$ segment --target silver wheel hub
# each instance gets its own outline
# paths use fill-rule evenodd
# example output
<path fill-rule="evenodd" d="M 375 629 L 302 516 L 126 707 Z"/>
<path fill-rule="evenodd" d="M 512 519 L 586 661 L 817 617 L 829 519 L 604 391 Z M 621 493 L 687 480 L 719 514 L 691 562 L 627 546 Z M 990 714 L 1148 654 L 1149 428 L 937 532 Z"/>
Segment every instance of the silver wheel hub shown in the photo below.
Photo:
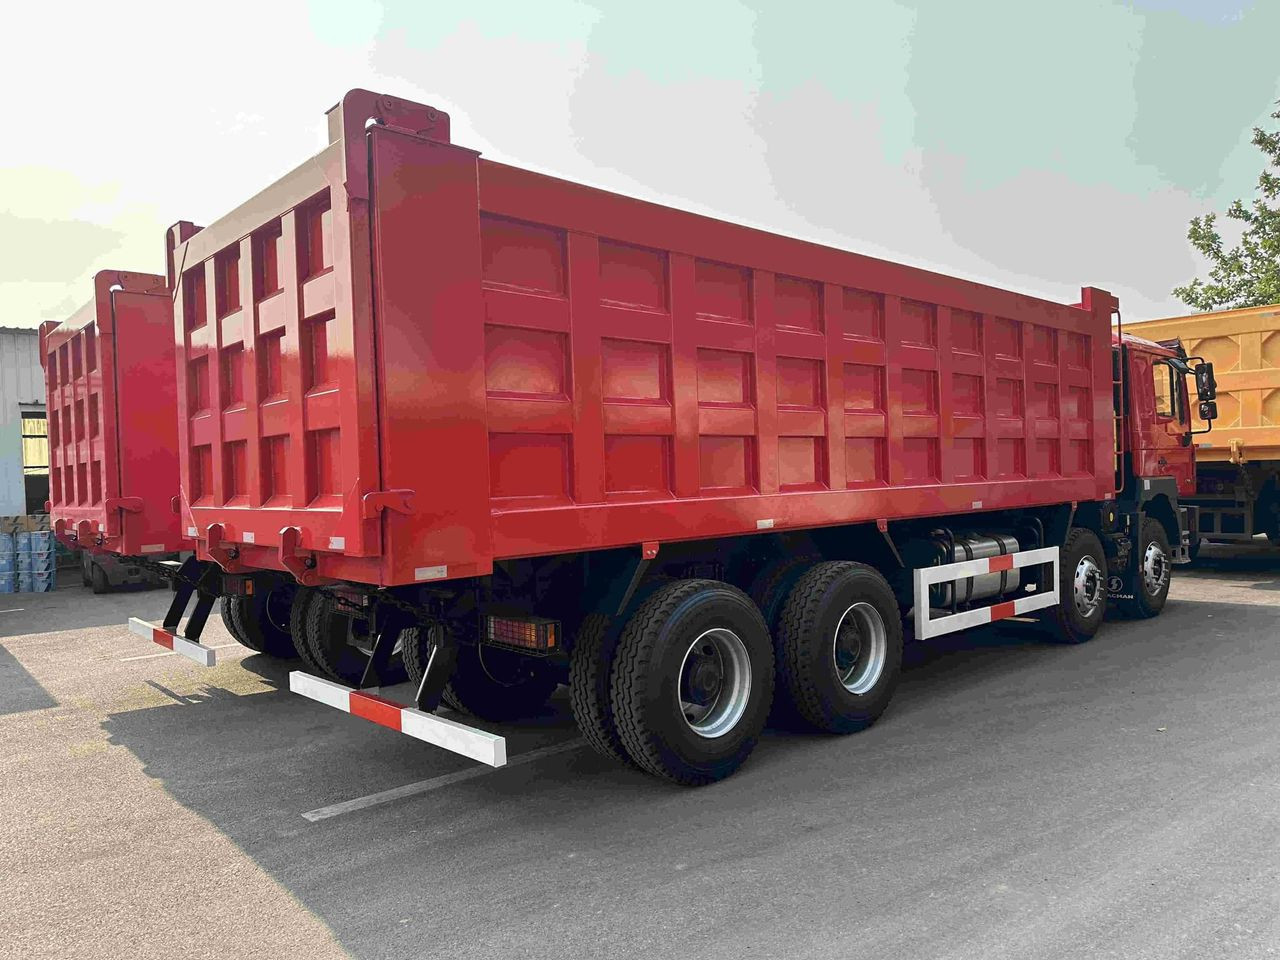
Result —
<path fill-rule="evenodd" d="M 883 673 L 887 657 L 887 633 L 884 622 L 878 610 L 869 603 L 860 602 L 852 605 L 843 613 L 834 632 L 832 654 L 837 678 L 847 691 L 856 695 L 865 694 L 874 688 Z"/>
<path fill-rule="evenodd" d="M 725 735 L 735 727 L 745 713 L 749 701 L 751 682 L 751 665 L 746 646 L 737 634 L 726 628 L 713 628 L 698 636 L 688 647 L 681 663 L 678 686 L 678 706 L 687 725 L 699 736 L 712 739 Z"/>
<path fill-rule="evenodd" d="M 1073 598 L 1076 609 L 1085 618 L 1092 616 L 1103 601 L 1105 581 L 1100 566 L 1092 556 L 1085 556 L 1079 560 L 1073 578 Z"/>
<path fill-rule="evenodd" d="M 1157 596 L 1163 588 L 1169 577 L 1169 561 L 1164 551 L 1156 541 L 1150 541 L 1145 549 L 1142 562 L 1143 586 L 1149 596 Z"/>

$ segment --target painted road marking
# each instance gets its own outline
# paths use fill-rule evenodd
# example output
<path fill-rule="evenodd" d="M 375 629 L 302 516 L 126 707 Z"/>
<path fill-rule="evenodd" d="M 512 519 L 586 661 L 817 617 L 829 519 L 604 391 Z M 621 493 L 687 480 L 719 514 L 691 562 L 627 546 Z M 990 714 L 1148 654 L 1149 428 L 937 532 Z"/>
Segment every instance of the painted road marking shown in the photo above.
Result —
<path fill-rule="evenodd" d="M 133 656 L 119 659 L 119 662 L 127 662 L 172 656 L 176 654 L 172 651 L 163 651 L 165 652 Z M 228 644 L 208 647 L 207 649 L 218 650 L 241 646 L 237 642 Z"/>
<path fill-rule="evenodd" d="M 586 741 L 579 738 L 570 741 L 533 750 L 510 758 L 504 767 L 494 768 L 484 766 L 472 767 L 434 778 L 409 784 L 305 812 L 300 815 L 312 823 L 433 791 L 449 785 L 487 775 L 554 755 L 578 749 L 586 745 Z"/>
<path fill-rule="evenodd" d="M 24 612 L 26 608 L 14 608 L 8 609 L 0 610 L 0 614 L 6 613 L 19 612 Z"/>

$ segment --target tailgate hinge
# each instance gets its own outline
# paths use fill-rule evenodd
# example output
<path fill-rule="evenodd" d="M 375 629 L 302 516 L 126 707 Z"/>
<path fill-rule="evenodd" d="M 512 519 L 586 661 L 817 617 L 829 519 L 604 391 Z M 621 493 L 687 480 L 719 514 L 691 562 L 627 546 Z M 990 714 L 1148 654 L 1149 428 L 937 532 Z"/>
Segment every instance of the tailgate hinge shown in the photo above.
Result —
<path fill-rule="evenodd" d="M 206 551 L 211 559 L 227 573 L 237 573 L 241 568 L 238 558 L 238 551 L 234 546 L 230 547 L 224 546 L 225 526 L 220 523 L 211 523 L 206 530 Z"/>
<path fill-rule="evenodd" d="M 279 535 L 280 539 L 278 556 L 281 564 L 302 586 L 314 586 L 320 582 L 316 569 L 317 563 L 314 554 L 301 554 L 302 530 L 293 526 L 281 528 Z"/>
<path fill-rule="evenodd" d="M 75 539 L 80 548 L 93 550 L 98 546 L 97 539 L 97 531 L 95 531 L 91 522 L 85 518 L 76 523 Z"/>
<path fill-rule="evenodd" d="M 415 491 L 406 489 L 391 490 L 371 492 L 364 495 L 362 499 L 362 519 L 375 519 L 381 510 L 392 510 L 405 515 L 411 515 L 415 512 L 412 501 Z"/>

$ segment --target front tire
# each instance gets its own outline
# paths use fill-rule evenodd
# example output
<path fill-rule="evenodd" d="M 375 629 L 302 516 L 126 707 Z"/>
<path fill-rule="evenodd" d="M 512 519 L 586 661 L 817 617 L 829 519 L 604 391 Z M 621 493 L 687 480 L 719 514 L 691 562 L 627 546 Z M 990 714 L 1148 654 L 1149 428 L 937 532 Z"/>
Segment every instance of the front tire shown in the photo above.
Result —
<path fill-rule="evenodd" d="M 1171 578 L 1171 552 L 1167 534 L 1162 524 L 1152 517 L 1143 517 L 1141 525 L 1141 534 L 1136 555 L 1133 560 L 1134 568 L 1126 579 L 1126 592 L 1132 598 L 1122 601 L 1122 611 L 1129 616 L 1142 619 L 1154 617 L 1162 611 L 1168 596 Z"/>
<path fill-rule="evenodd" d="M 1067 644 L 1084 643 L 1094 636 L 1103 622 L 1107 600 L 1107 564 L 1101 541 L 1093 531 L 1081 527 L 1070 530 L 1059 554 L 1059 602 L 1046 619 L 1052 628 L 1054 641 Z"/>
<path fill-rule="evenodd" d="M 758 609 L 743 592 L 728 584 L 709 580 L 682 580 L 661 587 L 638 608 L 623 630 L 611 676 L 611 702 L 621 741 L 632 759 L 647 772 L 683 785 L 702 785 L 723 779 L 738 769 L 751 753 L 768 714 L 772 700 L 774 676 L 773 652 L 766 626 Z"/>
<path fill-rule="evenodd" d="M 826 562 L 816 565 L 798 581 L 786 599 L 776 636 L 780 689 L 800 716 L 819 730 L 843 735 L 871 726 L 887 707 L 899 679 L 903 643 L 901 618 L 895 596 L 888 582 L 873 568 L 853 562 Z"/>
<path fill-rule="evenodd" d="M 95 563 L 92 568 L 91 575 L 91 584 L 92 592 L 96 595 L 100 595 L 108 593 L 110 589 L 110 584 L 104 569 L 100 565 Z"/>

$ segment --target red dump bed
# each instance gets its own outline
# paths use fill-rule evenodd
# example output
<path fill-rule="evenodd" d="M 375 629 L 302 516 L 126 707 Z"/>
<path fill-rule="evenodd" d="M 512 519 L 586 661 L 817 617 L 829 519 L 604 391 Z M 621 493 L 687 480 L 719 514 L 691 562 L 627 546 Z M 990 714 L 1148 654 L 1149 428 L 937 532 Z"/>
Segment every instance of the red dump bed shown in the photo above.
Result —
<path fill-rule="evenodd" d="M 181 278 L 176 304 L 184 521 L 205 552 L 231 566 L 287 568 L 306 582 L 326 576 L 387 585 L 488 573 L 496 559 L 663 541 L 1099 498 L 1113 492 L 1109 294 L 1088 289 L 1076 308 L 745 228 L 485 161 L 449 141 L 448 116 L 429 108 L 353 90 L 330 114 L 330 147 L 186 243 L 171 236 L 172 268 Z"/>
<path fill-rule="evenodd" d="M 95 297 L 66 321 L 41 326 L 41 358 L 45 368 L 50 456 L 50 510 L 55 529 L 62 537 L 76 536 L 79 545 L 129 555 L 169 552 L 193 548 L 184 537 L 174 505 L 178 481 L 175 363 L 171 301 L 164 276 L 104 270 L 95 276 Z"/>

